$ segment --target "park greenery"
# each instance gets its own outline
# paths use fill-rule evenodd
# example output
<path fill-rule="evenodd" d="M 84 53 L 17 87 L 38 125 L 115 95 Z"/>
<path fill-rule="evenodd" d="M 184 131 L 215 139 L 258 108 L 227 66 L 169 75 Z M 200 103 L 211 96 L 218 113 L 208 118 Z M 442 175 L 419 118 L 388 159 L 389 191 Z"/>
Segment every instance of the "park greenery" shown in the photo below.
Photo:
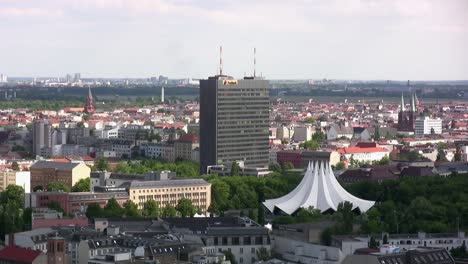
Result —
<path fill-rule="evenodd" d="M 105 217 L 147 217 L 151 218 L 158 217 L 168 218 L 169 217 L 193 217 L 200 209 L 192 204 L 191 200 L 184 198 L 180 199 L 175 207 L 169 204 L 161 208 L 154 200 L 147 200 L 143 205 L 143 209 L 139 210 L 137 205 L 130 200 L 126 201 L 122 207 L 115 198 L 110 198 L 103 209 L 98 203 L 92 203 L 88 205 L 86 215 L 88 218 Z"/>
<path fill-rule="evenodd" d="M 142 174 L 147 172 L 156 171 L 168 170 L 172 171 L 176 173 L 178 177 L 194 178 L 199 177 L 199 168 L 197 163 L 191 161 L 183 160 L 178 160 L 174 162 L 166 162 L 161 160 L 151 159 L 147 159 L 140 161 L 137 160 L 124 162 L 126 161 L 120 162 L 113 171 L 114 172 L 130 174 Z M 95 170 L 102 169 L 100 168 L 109 169 L 108 165 L 103 162 L 98 162 L 96 166 L 95 165 Z"/>

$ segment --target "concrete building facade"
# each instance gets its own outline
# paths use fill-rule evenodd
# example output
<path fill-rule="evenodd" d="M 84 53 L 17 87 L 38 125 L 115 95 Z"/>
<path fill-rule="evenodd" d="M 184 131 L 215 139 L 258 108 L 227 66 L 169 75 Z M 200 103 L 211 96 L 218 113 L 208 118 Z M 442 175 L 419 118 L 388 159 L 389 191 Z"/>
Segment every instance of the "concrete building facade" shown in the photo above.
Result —
<path fill-rule="evenodd" d="M 269 157 L 269 102 L 268 81 L 261 79 L 247 77 L 241 80 L 236 80 L 231 77 L 222 74 L 200 81 L 200 174 L 206 173 L 207 166 L 233 162 L 234 161 L 243 160 L 246 166 L 253 167 L 268 167 Z"/>

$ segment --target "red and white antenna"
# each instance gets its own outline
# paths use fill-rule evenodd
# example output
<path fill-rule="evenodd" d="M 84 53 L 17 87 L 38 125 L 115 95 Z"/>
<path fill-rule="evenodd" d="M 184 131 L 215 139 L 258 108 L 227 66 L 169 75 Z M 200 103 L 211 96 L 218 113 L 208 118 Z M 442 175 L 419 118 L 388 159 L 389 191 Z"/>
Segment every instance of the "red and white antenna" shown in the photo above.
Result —
<path fill-rule="evenodd" d="M 253 63 L 254 61 L 254 66 L 253 77 L 256 77 L 256 49 L 254 46 L 254 59 Z"/>
<path fill-rule="evenodd" d="M 220 76 L 223 75 L 223 68 L 222 53 L 222 46 L 220 46 L 220 60 L 219 64 L 220 62 L 219 69 L 219 74 Z"/>

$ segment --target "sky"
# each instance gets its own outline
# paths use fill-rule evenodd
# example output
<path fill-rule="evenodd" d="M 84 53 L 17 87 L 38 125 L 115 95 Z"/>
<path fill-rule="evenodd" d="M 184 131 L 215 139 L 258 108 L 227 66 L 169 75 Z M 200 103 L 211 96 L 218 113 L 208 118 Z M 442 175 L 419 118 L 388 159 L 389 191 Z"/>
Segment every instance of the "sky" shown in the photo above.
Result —
<path fill-rule="evenodd" d="M 253 74 L 253 49 L 256 48 L 257 73 L 271 79 L 322 79 L 399 80 L 468 80 L 468 0 L 232 0 L 0 0 L 0 72 L 9 76 L 63 76 L 79 72 L 83 77 L 144 78 L 162 75 L 172 78 L 204 78 L 216 74 L 219 64 L 219 46 L 223 45 L 223 68 L 225 73 L 238 77 Z"/>

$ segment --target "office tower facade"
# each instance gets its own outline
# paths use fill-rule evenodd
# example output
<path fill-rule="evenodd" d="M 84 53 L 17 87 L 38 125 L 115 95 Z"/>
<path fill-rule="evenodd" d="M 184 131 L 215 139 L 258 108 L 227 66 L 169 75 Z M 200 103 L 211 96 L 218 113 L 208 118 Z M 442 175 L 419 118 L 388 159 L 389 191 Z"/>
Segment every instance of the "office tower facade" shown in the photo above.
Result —
<path fill-rule="evenodd" d="M 219 75 L 204 80 L 200 80 L 200 173 L 204 174 L 207 170 L 207 166 L 232 163 L 234 161 L 244 161 L 245 166 L 254 167 L 268 167 L 269 157 L 269 104 L 268 81 L 260 78 L 247 77 L 238 81 L 229 76 Z"/>
<path fill-rule="evenodd" d="M 47 121 L 39 120 L 34 122 L 33 123 L 32 127 L 33 145 L 33 154 L 34 156 L 43 154 L 44 149 L 51 148 L 52 144 L 52 131 L 51 126 Z"/>

